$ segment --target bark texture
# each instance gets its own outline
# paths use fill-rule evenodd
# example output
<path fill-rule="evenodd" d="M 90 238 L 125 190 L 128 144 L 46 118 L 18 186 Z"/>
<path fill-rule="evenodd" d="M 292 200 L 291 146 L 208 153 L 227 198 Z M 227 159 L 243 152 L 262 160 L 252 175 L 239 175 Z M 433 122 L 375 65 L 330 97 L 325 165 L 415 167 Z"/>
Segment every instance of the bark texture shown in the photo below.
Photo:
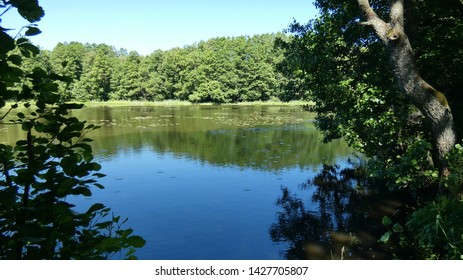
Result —
<path fill-rule="evenodd" d="M 454 125 L 453 117 L 445 96 L 426 82 L 420 75 L 414 61 L 414 52 L 404 28 L 404 1 L 400 0 L 392 1 L 390 9 L 390 21 L 386 22 L 379 17 L 372 8 L 368 0 L 357 0 L 357 1 L 366 21 L 362 25 L 372 26 L 376 34 L 386 46 L 389 52 L 389 56 L 395 78 L 402 91 L 406 96 L 421 112 L 424 115 L 427 129 L 432 138 L 434 149 L 434 160 L 442 172 L 443 176 L 446 176 L 447 170 L 447 166 L 445 155 L 453 148 L 457 141 L 456 131 Z"/>

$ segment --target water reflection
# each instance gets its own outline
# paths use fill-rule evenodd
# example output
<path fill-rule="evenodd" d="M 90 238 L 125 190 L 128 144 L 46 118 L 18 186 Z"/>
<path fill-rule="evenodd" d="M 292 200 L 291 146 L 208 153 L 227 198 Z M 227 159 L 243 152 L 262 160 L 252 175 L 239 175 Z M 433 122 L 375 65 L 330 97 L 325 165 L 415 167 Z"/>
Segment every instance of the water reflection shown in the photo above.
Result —
<path fill-rule="evenodd" d="M 268 233 L 268 229 L 280 207 L 287 209 L 273 228 L 274 240 L 296 243 L 290 248 L 303 248 L 310 230 L 322 237 L 324 233 L 316 223 L 327 222 L 312 213 L 318 206 L 298 199 L 293 195 L 301 190 L 294 188 L 286 194 L 277 207 L 274 202 L 281 193 L 280 185 L 295 186 L 315 173 L 322 164 L 336 164 L 353 152 L 341 141 L 323 144 L 311 121 L 312 116 L 299 107 L 281 106 L 197 106 L 168 107 L 96 107 L 71 112 L 78 118 L 102 126 L 91 135 L 93 148 L 103 167 L 102 172 L 108 175 L 99 182 L 106 186 L 106 190 L 95 190 L 91 197 L 72 202 L 84 209 L 97 202 L 103 202 L 121 216 L 129 218 L 128 225 L 147 240 L 146 246 L 136 252 L 139 259 L 277 259 L 285 244 L 274 244 Z M 22 132 L 18 126 L 1 126 L 0 143 L 13 143 L 22 137 Z M 287 258 L 303 258 L 303 252 L 287 252 Z M 288 225 L 279 224 L 285 222 L 302 223 L 296 231 Z"/>
<path fill-rule="evenodd" d="M 306 201 L 293 194 L 287 187 L 282 188 L 282 194 L 276 203 L 280 210 L 277 215 L 277 220 L 270 228 L 269 233 L 274 242 L 286 244 L 286 249 L 282 251 L 283 257 L 287 259 L 388 259 L 392 257 L 385 246 L 377 241 L 385 230 L 381 225 L 381 219 L 386 213 L 390 215 L 398 210 L 402 204 L 398 200 L 384 197 L 380 200 L 381 194 L 373 192 L 367 192 L 359 186 L 361 176 L 354 167 L 342 168 L 338 165 L 333 166 L 324 165 L 320 172 L 313 179 L 301 185 L 301 189 L 309 194 L 310 200 Z"/>
<path fill-rule="evenodd" d="M 317 166 L 321 163 L 334 164 L 337 158 L 346 156 L 352 152 L 341 140 L 328 144 L 321 143 L 319 133 L 312 124 L 312 116 L 297 106 L 200 106 L 148 107 L 138 106 L 136 107 L 89 107 L 72 113 L 79 118 L 102 127 L 88 135 L 95 140 L 92 144 L 96 154 L 109 160 L 121 153 L 141 152 L 149 148 L 160 154 L 168 153 L 178 157 L 184 157 L 219 166 L 235 166 L 260 170 L 275 171 L 295 167 Z M 5 133 L 0 134 L 0 142 L 15 143 L 23 133 L 17 126 L 4 127 Z"/>

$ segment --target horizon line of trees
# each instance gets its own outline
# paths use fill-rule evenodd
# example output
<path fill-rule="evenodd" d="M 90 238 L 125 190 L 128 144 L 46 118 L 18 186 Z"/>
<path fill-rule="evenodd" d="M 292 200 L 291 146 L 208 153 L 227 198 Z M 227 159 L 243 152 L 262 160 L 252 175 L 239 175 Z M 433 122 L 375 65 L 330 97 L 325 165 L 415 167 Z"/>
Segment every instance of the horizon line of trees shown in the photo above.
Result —
<path fill-rule="evenodd" d="M 154 101 L 173 100 L 190 101 L 196 103 L 204 102 L 227 103 L 276 100 L 281 101 L 302 100 L 307 99 L 309 92 L 303 85 L 303 77 L 294 77 L 294 71 L 288 70 L 284 63 L 284 52 L 275 42 L 290 41 L 291 37 L 282 33 L 247 36 L 214 38 L 180 48 L 174 48 L 166 51 L 157 50 L 147 56 L 103 44 L 85 44 L 77 42 L 58 43 L 52 51 L 42 50 L 38 56 L 28 59 L 23 67 L 26 72 L 31 71 L 38 66 L 49 72 L 68 77 L 73 80 L 60 83 L 59 93 L 63 101 L 88 101 L 133 100 Z"/>

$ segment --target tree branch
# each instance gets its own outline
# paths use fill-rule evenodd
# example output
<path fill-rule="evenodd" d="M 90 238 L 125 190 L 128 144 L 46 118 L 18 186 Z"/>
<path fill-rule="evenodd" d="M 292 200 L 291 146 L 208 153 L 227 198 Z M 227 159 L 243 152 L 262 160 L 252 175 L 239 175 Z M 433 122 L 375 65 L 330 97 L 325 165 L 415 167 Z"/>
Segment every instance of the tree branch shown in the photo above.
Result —
<path fill-rule="evenodd" d="M 390 17 L 391 23 L 394 28 L 398 28 L 399 26 L 402 30 L 404 26 L 404 0 L 397 0 L 391 5 L 390 12 Z"/>
<path fill-rule="evenodd" d="M 13 6 L 9 6 L 0 14 L 0 18 L 1 17 L 9 11 L 12 7 Z M 7 6 L 1 6 L 0 8 L 4 8 Z"/>
<path fill-rule="evenodd" d="M 390 25 L 381 19 L 377 14 L 372 8 L 370 4 L 369 0 L 357 0 L 359 6 L 362 12 L 364 17 L 366 20 L 366 22 L 362 22 L 361 25 L 365 25 L 372 26 L 374 29 L 377 36 L 381 39 L 384 44 L 387 44 L 388 40 L 387 33 L 390 28 Z"/>
<path fill-rule="evenodd" d="M 13 107 L 11 107 L 4 115 L 0 117 L 0 121 L 1 121 L 12 111 Z"/>

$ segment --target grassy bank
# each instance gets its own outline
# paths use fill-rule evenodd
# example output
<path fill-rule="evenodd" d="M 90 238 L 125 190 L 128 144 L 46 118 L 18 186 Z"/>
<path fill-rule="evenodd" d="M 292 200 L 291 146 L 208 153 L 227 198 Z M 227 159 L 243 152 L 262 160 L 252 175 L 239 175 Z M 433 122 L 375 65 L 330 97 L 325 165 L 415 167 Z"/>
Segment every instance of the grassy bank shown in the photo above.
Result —
<path fill-rule="evenodd" d="M 84 105 L 88 107 L 95 107 L 108 106 L 112 107 L 119 106 L 192 106 L 190 105 L 199 106 L 205 106 L 216 105 L 212 103 L 192 103 L 188 101 L 167 100 L 165 101 L 109 101 L 94 101 L 84 102 Z M 258 105 L 281 106 L 300 106 L 310 104 L 308 105 L 313 105 L 314 103 L 310 101 L 292 101 L 288 102 L 274 101 L 257 101 L 255 102 L 248 102 L 234 103 L 220 104 L 222 105 L 245 106 Z"/>
<path fill-rule="evenodd" d="M 113 107 L 136 106 L 163 106 L 167 107 L 172 106 L 207 106 L 218 105 L 213 103 L 194 103 L 187 101 L 169 100 L 164 101 L 93 101 L 83 102 L 85 107 Z M 253 102 L 249 102 L 231 103 L 219 104 L 226 106 L 302 106 L 306 105 L 313 106 L 315 103 L 311 101 L 292 101 L 288 102 L 274 101 L 255 101 Z M 0 108 L 0 118 L 15 104 L 19 104 L 19 109 L 24 108 L 22 105 L 26 102 L 14 103 L 16 102 L 7 102 L 3 108 Z M 28 103 L 32 103 L 32 108 L 35 108 L 34 101 Z M 76 103 L 80 103 L 82 102 L 74 101 Z"/>

